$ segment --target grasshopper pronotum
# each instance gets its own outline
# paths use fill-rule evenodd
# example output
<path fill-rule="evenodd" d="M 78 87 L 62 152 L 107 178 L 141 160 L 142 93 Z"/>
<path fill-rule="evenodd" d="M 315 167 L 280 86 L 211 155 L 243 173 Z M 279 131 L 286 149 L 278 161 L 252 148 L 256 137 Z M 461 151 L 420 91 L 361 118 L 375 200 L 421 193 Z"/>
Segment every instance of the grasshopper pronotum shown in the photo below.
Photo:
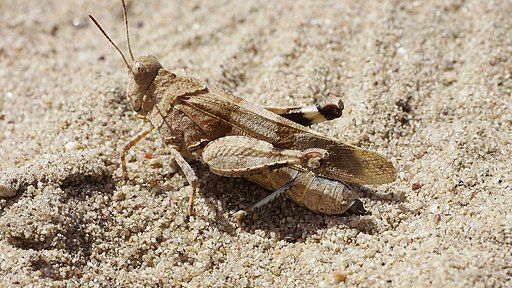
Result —
<path fill-rule="evenodd" d="M 379 154 L 344 143 L 336 139 L 323 135 L 303 126 L 340 116 L 343 106 L 339 100 L 308 109 L 264 108 L 251 103 L 197 79 L 177 75 L 164 69 L 154 56 L 133 57 L 129 36 L 127 14 L 124 0 L 122 0 L 125 26 L 130 62 L 93 17 L 89 17 L 121 55 L 128 71 L 127 93 L 134 111 L 151 124 L 150 128 L 141 132 L 125 145 L 120 159 L 125 178 L 128 177 L 125 158 L 127 151 L 154 129 L 158 131 L 184 173 L 192 188 L 189 204 L 189 215 L 193 214 L 194 196 L 199 187 L 199 181 L 187 160 L 198 160 L 209 166 L 211 171 L 221 176 L 245 177 L 269 189 L 278 190 L 255 205 L 251 209 L 262 205 L 278 195 L 283 193 L 296 202 L 314 211 L 329 214 L 340 214 L 352 207 L 359 211 L 364 211 L 361 203 L 343 182 L 362 184 L 381 184 L 395 181 L 396 173 L 392 163 Z"/>

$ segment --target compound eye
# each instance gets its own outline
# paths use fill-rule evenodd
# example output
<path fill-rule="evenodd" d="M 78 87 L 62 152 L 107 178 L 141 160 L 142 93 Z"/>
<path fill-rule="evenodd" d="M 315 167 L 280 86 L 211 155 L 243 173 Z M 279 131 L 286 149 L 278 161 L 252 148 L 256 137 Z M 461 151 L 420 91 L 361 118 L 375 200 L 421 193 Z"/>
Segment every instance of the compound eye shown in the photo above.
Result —
<path fill-rule="evenodd" d="M 133 67 L 134 72 L 135 74 L 139 74 L 143 73 L 147 71 L 146 66 L 141 62 L 136 62 L 134 66 Z"/>

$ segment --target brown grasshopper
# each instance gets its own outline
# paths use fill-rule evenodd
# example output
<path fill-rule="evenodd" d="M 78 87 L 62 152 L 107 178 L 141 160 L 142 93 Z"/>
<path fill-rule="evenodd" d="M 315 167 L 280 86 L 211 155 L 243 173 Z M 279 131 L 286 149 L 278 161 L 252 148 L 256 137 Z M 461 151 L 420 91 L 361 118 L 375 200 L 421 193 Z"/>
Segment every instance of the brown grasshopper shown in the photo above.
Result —
<path fill-rule="evenodd" d="M 127 94 L 136 113 L 151 124 L 150 128 L 141 132 L 124 146 L 121 155 L 121 162 L 124 178 L 128 177 L 125 157 L 129 149 L 156 128 L 192 187 L 192 193 L 189 200 L 189 215 L 193 214 L 194 196 L 199 187 L 199 181 L 187 160 L 197 160 L 205 163 L 214 174 L 231 177 L 245 177 L 269 189 L 278 190 L 253 206 L 251 210 L 264 204 L 283 192 L 297 203 L 314 211 L 329 214 L 340 214 L 352 207 L 359 211 L 365 211 L 360 202 L 345 182 L 364 184 L 380 184 L 392 182 L 396 177 L 396 172 L 391 162 L 379 154 L 344 143 L 336 139 L 323 135 L 301 125 L 308 125 L 340 116 L 343 104 L 338 100 L 307 109 L 264 108 L 246 101 L 212 85 L 196 79 L 177 75 L 164 69 L 154 56 L 141 56 L 135 59 L 132 52 L 129 36 L 125 1 L 121 0 L 124 18 L 127 42 L 131 63 L 94 18 L 89 16 L 103 34 L 121 55 L 128 70 Z"/>

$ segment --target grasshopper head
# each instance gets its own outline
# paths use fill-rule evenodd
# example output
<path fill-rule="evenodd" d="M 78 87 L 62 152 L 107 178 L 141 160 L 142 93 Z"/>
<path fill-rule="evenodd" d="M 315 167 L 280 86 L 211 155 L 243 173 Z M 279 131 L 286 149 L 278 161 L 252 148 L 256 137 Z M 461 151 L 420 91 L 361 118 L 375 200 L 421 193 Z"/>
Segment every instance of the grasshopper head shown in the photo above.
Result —
<path fill-rule="evenodd" d="M 124 18 L 127 44 L 131 62 L 130 64 L 124 54 L 112 40 L 93 16 L 89 15 L 89 17 L 107 39 L 119 53 L 124 61 L 128 70 L 129 77 L 127 93 L 132 104 L 133 110 L 143 117 L 151 110 L 155 102 L 154 95 L 153 96 L 154 89 L 151 89 L 151 84 L 158 73 L 159 69 L 163 68 L 155 56 L 141 56 L 135 59 L 132 52 L 129 34 L 125 0 L 121 0 Z"/>
<path fill-rule="evenodd" d="M 155 99 L 153 93 L 155 89 L 151 89 L 151 85 L 159 70 L 163 68 L 155 56 L 147 55 L 138 57 L 131 66 L 128 71 L 129 77 L 127 91 L 129 99 L 130 98 L 133 110 L 143 117 L 151 110 L 155 102 Z"/>

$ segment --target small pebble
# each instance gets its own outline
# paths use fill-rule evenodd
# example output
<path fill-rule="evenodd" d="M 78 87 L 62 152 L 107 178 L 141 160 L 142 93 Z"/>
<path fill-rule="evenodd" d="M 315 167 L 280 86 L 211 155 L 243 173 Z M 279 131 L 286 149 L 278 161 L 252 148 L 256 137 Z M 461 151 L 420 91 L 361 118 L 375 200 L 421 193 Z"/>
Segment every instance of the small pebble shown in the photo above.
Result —
<path fill-rule="evenodd" d="M 441 220 L 441 215 L 439 214 L 435 214 L 434 217 L 434 222 L 437 224 L 439 224 Z"/>
<path fill-rule="evenodd" d="M 11 185 L 7 179 L 6 180 L 6 176 L 4 173 L 0 173 L 0 197 L 12 197 L 16 195 L 17 191 L 17 189 Z"/>
<path fill-rule="evenodd" d="M 420 182 L 416 182 L 411 185 L 411 189 L 414 191 L 419 189 L 424 185 Z"/>
<path fill-rule="evenodd" d="M 347 278 L 347 274 L 344 272 L 338 270 L 333 272 L 333 278 L 334 284 L 338 284 L 345 281 Z"/>
<path fill-rule="evenodd" d="M 85 148 L 85 146 L 77 142 L 72 141 L 67 143 L 66 143 L 64 147 L 66 151 L 72 151 L 81 150 Z"/>
<path fill-rule="evenodd" d="M 149 165 L 153 168 L 162 168 L 163 166 L 162 162 L 159 159 L 153 158 L 149 160 Z"/>
<path fill-rule="evenodd" d="M 5 186 L 0 184 L 0 197 L 12 197 L 16 195 L 17 191 L 17 190 L 11 187 Z"/>

